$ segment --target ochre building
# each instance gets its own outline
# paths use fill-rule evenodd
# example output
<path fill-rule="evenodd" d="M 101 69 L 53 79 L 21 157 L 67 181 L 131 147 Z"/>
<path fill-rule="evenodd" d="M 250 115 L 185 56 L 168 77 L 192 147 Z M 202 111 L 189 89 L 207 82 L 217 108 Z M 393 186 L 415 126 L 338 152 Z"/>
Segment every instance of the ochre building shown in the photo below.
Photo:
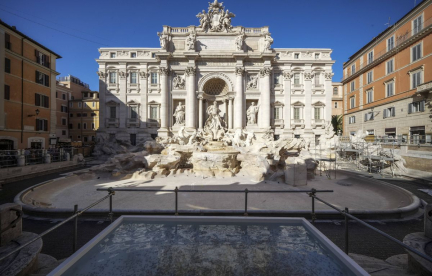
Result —
<path fill-rule="evenodd" d="M 343 67 L 344 115 L 344 133 L 353 134 L 359 130 L 365 131 L 369 135 L 393 137 L 399 137 L 401 140 L 428 143 L 432 134 L 431 109 L 430 105 L 432 85 L 432 1 L 428 0 L 420 3 L 394 24 L 381 33 L 350 57 Z"/>
<path fill-rule="evenodd" d="M 31 148 L 48 148 L 55 145 L 57 140 L 56 127 L 56 76 L 60 73 L 56 72 L 56 60 L 62 57 L 4 22 L 0 21 L 0 59 L 2 66 L 0 74 L 0 150 Z"/>

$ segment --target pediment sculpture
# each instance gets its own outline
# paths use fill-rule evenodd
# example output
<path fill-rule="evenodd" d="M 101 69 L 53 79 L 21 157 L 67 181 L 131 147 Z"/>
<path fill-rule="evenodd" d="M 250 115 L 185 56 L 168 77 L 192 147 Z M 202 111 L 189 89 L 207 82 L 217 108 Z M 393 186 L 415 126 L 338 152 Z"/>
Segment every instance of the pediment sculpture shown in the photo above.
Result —
<path fill-rule="evenodd" d="M 207 14 L 204 9 L 203 11 L 195 16 L 200 19 L 200 23 L 199 28 L 206 32 L 210 31 L 211 32 L 221 32 L 223 31 L 228 32 L 232 31 L 231 18 L 235 17 L 235 14 L 231 13 L 228 9 L 225 12 L 225 7 L 223 7 L 223 2 L 220 3 L 216 0 L 212 4 L 210 1 Z"/>

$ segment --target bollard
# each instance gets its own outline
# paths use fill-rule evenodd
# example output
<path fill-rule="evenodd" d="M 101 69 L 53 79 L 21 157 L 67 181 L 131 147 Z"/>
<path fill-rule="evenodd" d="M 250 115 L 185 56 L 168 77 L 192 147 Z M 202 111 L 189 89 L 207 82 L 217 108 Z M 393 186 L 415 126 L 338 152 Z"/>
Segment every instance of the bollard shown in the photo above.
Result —
<path fill-rule="evenodd" d="M 175 215 L 178 215 L 178 187 L 176 187 L 175 190 Z"/>
<path fill-rule="evenodd" d="M 349 250 L 349 238 L 348 233 L 349 229 L 348 224 L 349 221 L 348 216 L 345 215 L 345 252 L 348 256 Z M 345 213 L 349 214 L 349 209 L 347 208 L 345 208 Z"/>
<path fill-rule="evenodd" d="M 244 216 L 248 216 L 247 210 L 248 200 L 248 189 L 245 189 L 245 209 Z"/>
<path fill-rule="evenodd" d="M 78 220 L 78 216 L 76 216 L 74 220 L 74 229 L 73 246 L 73 253 L 75 253 L 77 249 L 77 234 Z M 74 214 L 77 214 L 78 212 L 78 205 L 74 205 Z"/>

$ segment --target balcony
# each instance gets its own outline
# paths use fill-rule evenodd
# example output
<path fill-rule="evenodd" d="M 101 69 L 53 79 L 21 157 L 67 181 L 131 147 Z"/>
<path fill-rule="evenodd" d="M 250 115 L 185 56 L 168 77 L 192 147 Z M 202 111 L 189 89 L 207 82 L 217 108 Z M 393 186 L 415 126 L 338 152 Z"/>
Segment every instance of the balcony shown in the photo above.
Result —
<path fill-rule="evenodd" d="M 325 125 L 325 120 L 323 119 L 312 119 L 312 128 L 315 128 L 320 127 L 324 129 Z"/>
<path fill-rule="evenodd" d="M 417 87 L 417 93 L 430 92 L 432 92 L 432 81 L 426 83 L 424 83 L 418 86 Z"/>
<path fill-rule="evenodd" d="M 136 128 L 140 127 L 140 119 L 138 118 L 127 118 L 126 121 L 126 127 L 130 128 L 131 127 L 136 127 Z"/>
<path fill-rule="evenodd" d="M 111 127 L 115 127 L 118 128 L 119 126 L 119 118 L 107 118 L 106 121 L 106 126 L 107 128 Z"/>
<path fill-rule="evenodd" d="M 303 129 L 305 127 L 304 120 L 302 119 L 292 119 L 291 122 L 291 128 L 294 129 L 298 127 Z"/>
<path fill-rule="evenodd" d="M 273 124 L 274 127 L 277 127 L 284 128 L 284 120 L 282 119 L 274 119 Z"/>

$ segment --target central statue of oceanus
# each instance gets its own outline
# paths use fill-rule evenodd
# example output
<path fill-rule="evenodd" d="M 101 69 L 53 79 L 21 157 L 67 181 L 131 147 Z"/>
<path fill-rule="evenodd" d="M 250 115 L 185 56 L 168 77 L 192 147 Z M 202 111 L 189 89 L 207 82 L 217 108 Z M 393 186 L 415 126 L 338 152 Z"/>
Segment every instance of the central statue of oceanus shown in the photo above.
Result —
<path fill-rule="evenodd" d="M 215 140 L 221 140 L 223 137 L 225 133 L 225 123 L 221 116 L 219 114 L 220 109 L 219 111 L 218 105 L 216 101 L 214 101 L 213 105 L 209 106 L 207 109 L 208 118 L 207 119 L 204 126 L 204 135 L 214 141 Z"/>

